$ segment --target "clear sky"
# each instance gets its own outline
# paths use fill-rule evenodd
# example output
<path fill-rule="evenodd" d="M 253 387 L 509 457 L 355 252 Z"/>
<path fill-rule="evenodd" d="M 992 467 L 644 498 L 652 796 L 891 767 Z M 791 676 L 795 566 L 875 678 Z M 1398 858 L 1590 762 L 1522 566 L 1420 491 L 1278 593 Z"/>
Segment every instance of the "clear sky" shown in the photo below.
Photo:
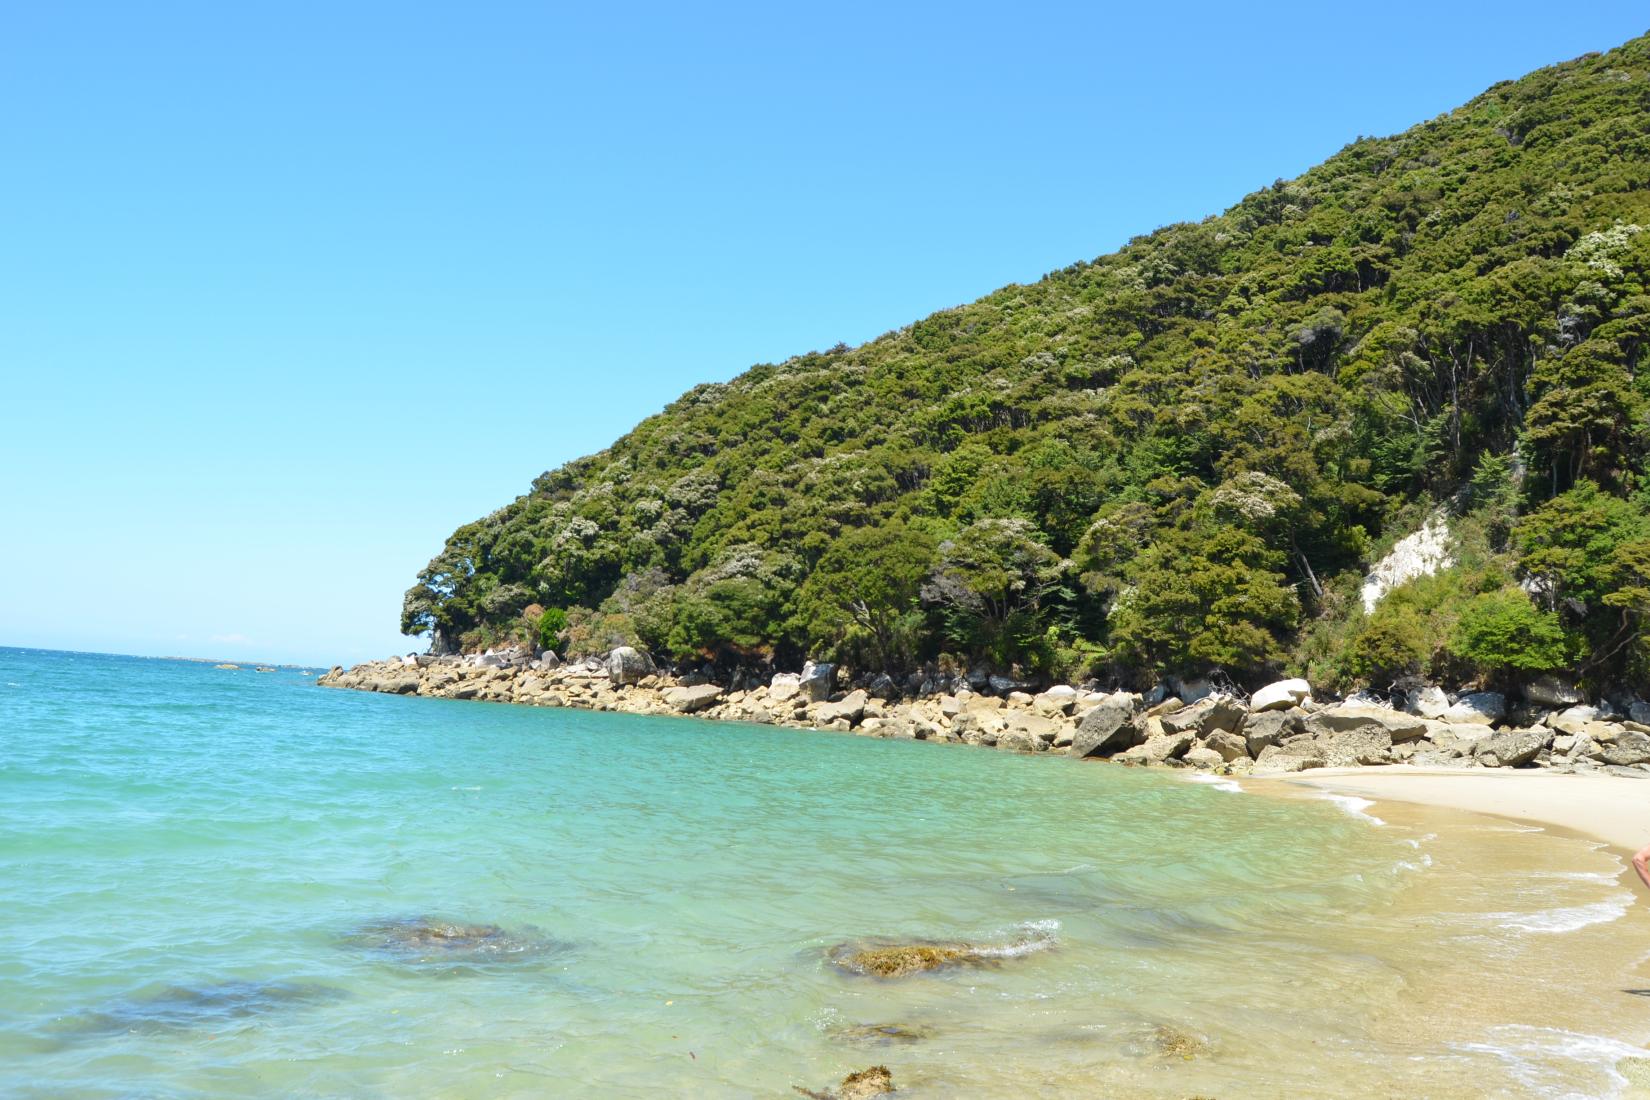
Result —
<path fill-rule="evenodd" d="M 1390 133 L 1455 106 L 1492 83 L 1650 30 L 1650 9 L 1638 2 L 1301 4 L 1019 4 L 621 5 L 358 3 L 53 3 L 5 5 L 0 44 L 0 644 L 333 663 L 407 650 L 396 629 L 402 592 L 454 527 L 508 502 L 539 472 L 604 445 L 691 385 L 840 341 L 858 343 L 934 311 L 1113 249 L 1135 234 L 1221 210 L 1249 191 L 1304 170 L 1360 134 Z"/>

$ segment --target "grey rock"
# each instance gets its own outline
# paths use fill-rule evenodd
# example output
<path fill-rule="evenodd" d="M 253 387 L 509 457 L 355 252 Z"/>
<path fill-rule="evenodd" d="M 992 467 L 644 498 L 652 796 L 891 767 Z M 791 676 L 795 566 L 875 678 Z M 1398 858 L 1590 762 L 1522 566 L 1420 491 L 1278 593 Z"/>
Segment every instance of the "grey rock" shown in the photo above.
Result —
<path fill-rule="evenodd" d="M 1294 772 L 1325 767 L 1327 763 L 1320 747 L 1312 738 L 1300 738 L 1285 744 L 1275 744 L 1266 746 L 1257 757 L 1254 770 L 1257 774 L 1269 772 Z"/>
<path fill-rule="evenodd" d="M 1478 742 L 1475 748 L 1475 757 L 1479 763 L 1492 767 L 1515 767 L 1533 762 L 1547 744 L 1551 732 L 1544 730 L 1526 729 L 1500 731 Z"/>
<path fill-rule="evenodd" d="M 821 704 L 817 709 L 816 722 L 827 724 L 842 720 L 846 721 L 851 725 L 858 722 L 863 715 L 869 699 L 867 693 L 861 689 L 855 689 L 838 702 Z"/>
<path fill-rule="evenodd" d="M 622 646 L 615 649 L 608 655 L 607 672 L 612 683 L 617 686 L 634 684 L 655 672 L 653 661 L 648 654 L 629 646 Z"/>
<path fill-rule="evenodd" d="M 1636 700 L 1627 705 L 1628 718 L 1633 722 L 1645 725 L 1650 725 L 1650 703 Z"/>
<path fill-rule="evenodd" d="M 801 677 L 795 673 L 782 673 L 773 674 L 769 687 L 769 698 L 775 702 L 783 702 L 791 699 L 798 695 L 800 691 Z"/>
<path fill-rule="evenodd" d="M 1191 732 L 1178 732 L 1151 737 L 1143 744 L 1132 747 L 1117 755 L 1115 759 L 1128 763 L 1152 765 L 1160 765 L 1179 758 L 1189 750 L 1195 740 Z"/>
<path fill-rule="evenodd" d="M 1603 748 L 1599 757 L 1605 764 L 1615 766 L 1629 766 L 1650 763 L 1650 737 L 1642 733 L 1628 731 L 1619 735 L 1614 743 Z"/>
<path fill-rule="evenodd" d="M 1241 733 L 1245 740 L 1247 753 L 1258 760 L 1263 750 L 1276 745 L 1285 738 L 1298 734 L 1303 731 L 1306 714 L 1299 710 L 1284 711 L 1270 711 L 1257 714 L 1251 713 L 1244 722 Z"/>
<path fill-rule="evenodd" d="M 1286 710 L 1299 705 L 1312 697 L 1311 686 L 1307 680 L 1296 678 L 1277 681 L 1260 689 L 1250 698 L 1249 707 L 1250 712 L 1262 712 L 1274 710 Z"/>
<path fill-rule="evenodd" d="M 1076 757 L 1106 755 L 1131 747 L 1134 743 L 1135 731 L 1131 723 L 1139 698 L 1131 694 L 1119 692 L 1107 697 L 1084 714 L 1073 734 L 1069 754 Z"/>
<path fill-rule="evenodd" d="M 1523 694 L 1530 702 L 1553 707 L 1567 707 L 1585 702 L 1585 696 L 1568 681 L 1554 675 L 1546 674 L 1535 678 L 1524 685 Z"/>
<path fill-rule="evenodd" d="M 1241 727 L 1247 712 L 1242 703 L 1229 696 L 1216 694 L 1208 696 L 1179 710 L 1158 716 L 1166 733 L 1190 732 L 1203 737 L 1218 728 L 1234 732 Z"/>
<path fill-rule="evenodd" d="M 1450 723 L 1492 725 L 1504 717 L 1507 711 L 1505 696 L 1495 692 L 1477 692 L 1462 695 L 1444 711 L 1441 717 Z"/>
<path fill-rule="evenodd" d="M 1343 705 L 1312 713 L 1306 723 L 1307 730 L 1316 734 L 1337 734 L 1369 729 L 1382 729 L 1393 743 L 1412 740 L 1425 736 L 1428 730 L 1425 720 L 1386 708 Z"/>
<path fill-rule="evenodd" d="M 1212 769 L 1220 767 L 1227 762 L 1225 757 L 1218 751 L 1206 745 L 1195 745 L 1186 751 L 1182 758 L 1187 764 L 1193 767 L 1205 769 Z"/>
<path fill-rule="evenodd" d="M 1245 737 L 1239 734 L 1217 729 L 1206 738 L 1206 747 L 1218 753 L 1224 763 L 1229 763 L 1235 760 L 1248 758 L 1249 754 Z"/>
<path fill-rule="evenodd" d="M 805 663 L 799 679 L 800 692 L 808 702 L 821 702 L 829 698 L 833 688 L 836 668 L 833 664 L 809 661 Z"/>
<path fill-rule="evenodd" d="M 1428 685 L 1408 691 L 1405 702 L 1406 712 L 1428 719 L 1438 719 L 1443 717 L 1451 705 L 1447 696 L 1440 687 Z"/>
<path fill-rule="evenodd" d="M 694 686 L 676 687 L 666 692 L 663 697 L 666 704 L 683 713 L 695 713 L 710 707 L 723 697 L 723 688 L 714 684 L 703 684 Z"/>
<path fill-rule="evenodd" d="M 1395 738 L 1388 730 L 1378 724 L 1314 737 L 1327 767 L 1367 766 L 1385 764 L 1391 761 Z"/>

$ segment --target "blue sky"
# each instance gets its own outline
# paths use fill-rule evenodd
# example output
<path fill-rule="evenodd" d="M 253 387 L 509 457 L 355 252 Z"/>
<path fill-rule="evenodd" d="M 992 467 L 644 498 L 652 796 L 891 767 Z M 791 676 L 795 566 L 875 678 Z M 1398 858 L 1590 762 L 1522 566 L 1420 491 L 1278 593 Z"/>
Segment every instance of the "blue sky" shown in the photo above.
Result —
<path fill-rule="evenodd" d="M 1136 5 L 1126 14 L 1091 5 L 588 6 L 406 3 L 80 4 L 10 4 L 0 31 L 0 644 L 334 663 L 407 649 L 396 629 L 402 591 L 454 527 L 508 502 L 540 471 L 600 447 L 692 385 L 841 341 L 858 343 L 934 311 L 1112 249 L 1137 233 L 1217 211 L 1273 179 L 1298 173 L 1361 134 L 1390 133 L 1455 106 L 1492 83 L 1650 30 L 1650 10 L 1637 3 L 1550 4 Z"/>

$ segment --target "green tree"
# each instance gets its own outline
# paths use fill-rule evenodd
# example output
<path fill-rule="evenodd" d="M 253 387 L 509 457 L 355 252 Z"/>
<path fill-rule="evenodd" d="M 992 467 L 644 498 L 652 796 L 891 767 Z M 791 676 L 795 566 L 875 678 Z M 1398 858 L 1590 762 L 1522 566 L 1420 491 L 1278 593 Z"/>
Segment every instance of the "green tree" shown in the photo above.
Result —
<path fill-rule="evenodd" d="M 1158 670 L 1199 671 L 1217 667 L 1250 674 L 1282 660 L 1284 633 L 1294 627 L 1299 611 L 1298 599 L 1281 574 L 1283 555 L 1267 548 L 1259 538 L 1236 527 L 1209 525 L 1166 531 L 1133 563 L 1129 588 L 1119 597 L 1110 617 L 1111 635 L 1117 655 Z"/>
<path fill-rule="evenodd" d="M 1566 667 L 1571 660 L 1571 643 L 1558 616 L 1535 606 L 1523 590 L 1513 587 L 1474 596 L 1461 611 L 1455 630 L 1447 644 L 1450 652 L 1487 672 L 1497 672 L 1508 669 L 1523 672 L 1542 672 Z"/>
<path fill-rule="evenodd" d="M 938 552 L 935 540 L 924 530 L 896 520 L 878 526 L 849 529 L 830 545 L 804 583 L 800 599 L 811 641 L 841 654 L 868 660 L 876 667 L 896 672 L 908 666 L 914 659 L 923 624 L 919 601 L 922 586 Z"/>

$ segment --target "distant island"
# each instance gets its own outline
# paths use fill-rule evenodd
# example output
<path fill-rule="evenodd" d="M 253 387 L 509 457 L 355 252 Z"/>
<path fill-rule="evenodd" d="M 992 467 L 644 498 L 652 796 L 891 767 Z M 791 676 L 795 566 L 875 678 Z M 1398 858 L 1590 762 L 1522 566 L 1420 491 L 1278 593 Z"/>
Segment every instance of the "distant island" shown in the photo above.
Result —
<path fill-rule="evenodd" d="M 1415 692 L 1431 684 L 1510 691 L 1539 676 L 1592 698 L 1626 694 L 1650 666 L 1641 626 L 1650 602 L 1650 499 L 1643 490 L 1650 378 L 1642 376 L 1650 315 L 1650 40 L 1642 38 L 1492 87 L 1469 103 L 1390 138 L 1363 137 L 1300 177 L 1262 188 L 1222 214 L 1140 236 L 1119 251 L 928 317 L 857 347 L 838 345 L 695 388 L 603 451 L 538 476 L 525 495 L 455 532 L 406 594 L 401 626 L 443 655 L 517 644 L 576 657 L 629 645 L 682 668 L 773 671 L 818 658 L 908 686 L 988 672 L 1027 686 L 1091 681 L 1142 691 L 1168 678 L 1222 677 L 1248 688 L 1293 674 L 1328 692 Z"/>

